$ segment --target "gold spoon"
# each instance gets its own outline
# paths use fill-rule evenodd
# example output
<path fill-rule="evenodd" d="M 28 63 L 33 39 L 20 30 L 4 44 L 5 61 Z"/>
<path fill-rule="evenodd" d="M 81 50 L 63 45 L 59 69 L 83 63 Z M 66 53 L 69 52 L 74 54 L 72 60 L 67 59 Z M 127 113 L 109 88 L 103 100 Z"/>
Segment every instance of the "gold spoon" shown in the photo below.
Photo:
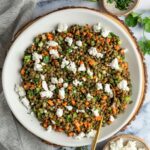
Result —
<path fill-rule="evenodd" d="M 95 136 L 92 143 L 91 150 L 95 150 L 97 143 L 98 138 L 99 138 L 102 125 L 103 117 L 103 115 L 101 121 L 100 119 L 99 127 L 98 128 Z"/>

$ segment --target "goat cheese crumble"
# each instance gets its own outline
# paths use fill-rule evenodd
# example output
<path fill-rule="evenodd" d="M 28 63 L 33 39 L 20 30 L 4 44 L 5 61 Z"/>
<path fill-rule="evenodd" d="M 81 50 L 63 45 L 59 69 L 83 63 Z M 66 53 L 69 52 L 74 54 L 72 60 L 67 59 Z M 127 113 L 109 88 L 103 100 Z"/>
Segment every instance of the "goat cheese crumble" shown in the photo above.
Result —
<path fill-rule="evenodd" d="M 60 23 L 59 25 L 58 23 L 57 31 L 60 32 L 66 32 L 68 28 L 68 25 L 65 23 Z"/>
<path fill-rule="evenodd" d="M 116 57 L 115 60 L 114 58 L 110 64 L 111 68 L 117 70 L 121 69 L 119 67 L 118 59 Z"/>
<path fill-rule="evenodd" d="M 57 117 L 62 117 L 63 115 L 63 109 L 59 108 L 58 108 L 56 112 Z"/>
<path fill-rule="evenodd" d="M 129 91 L 129 89 L 128 84 L 126 80 L 122 80 L 118 85 L 118 88 L 125 91 Z"/>

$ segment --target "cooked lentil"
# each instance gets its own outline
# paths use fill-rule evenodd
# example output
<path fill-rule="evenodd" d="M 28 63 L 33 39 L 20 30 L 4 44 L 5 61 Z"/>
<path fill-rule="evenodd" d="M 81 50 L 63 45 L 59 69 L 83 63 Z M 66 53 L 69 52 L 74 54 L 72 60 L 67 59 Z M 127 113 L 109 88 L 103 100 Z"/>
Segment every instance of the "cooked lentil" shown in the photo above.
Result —
<path fill-rule="evenodd" d="M 125 55 L 124 48 L 121 47 L 120 39 L 118 36 L 111 32 L 106 36 L 104 37 L 99 26 L 95 33 L 93 27 L 87 24 L 83 26 L 79 25 L 72 25 L 65 31 L 58 30 L 41 34 L 35 37 L 33 43 L 26 50 L 23 57 L 23 64 L 20 72 L 22 79 L 22 85 L 26 93 L 26 96 L 30 103 L 31 109 L 41 123 L 41 124 L 46 130 L 50 125 L 55 130 L 59 132 L 64 132 L 69 136 L 73 136 L 82 133 L 88 133 L 92 130 L 96 130 L 103 115 L 103 127 L 107 124 L 111 124 L 114 119 L 119 114 L 125 110 L 131 101 L 131 86 L 130 75 L 128 69 L 128 64 L 125 59 Z"/>

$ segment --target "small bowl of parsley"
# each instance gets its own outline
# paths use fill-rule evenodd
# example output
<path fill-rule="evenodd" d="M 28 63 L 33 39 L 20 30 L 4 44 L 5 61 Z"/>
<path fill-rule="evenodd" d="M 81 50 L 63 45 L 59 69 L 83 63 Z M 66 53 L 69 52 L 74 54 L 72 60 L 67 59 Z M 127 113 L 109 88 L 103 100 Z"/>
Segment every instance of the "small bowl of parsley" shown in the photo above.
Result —
<path fill-rule="evenodd" d="M 111 13 L 117 16 L 127 15 L 128 14 L 136 8 L 139 2 L 139 0 L 103 0 L 103 4 L 104 8 L 107 12 Z"/>

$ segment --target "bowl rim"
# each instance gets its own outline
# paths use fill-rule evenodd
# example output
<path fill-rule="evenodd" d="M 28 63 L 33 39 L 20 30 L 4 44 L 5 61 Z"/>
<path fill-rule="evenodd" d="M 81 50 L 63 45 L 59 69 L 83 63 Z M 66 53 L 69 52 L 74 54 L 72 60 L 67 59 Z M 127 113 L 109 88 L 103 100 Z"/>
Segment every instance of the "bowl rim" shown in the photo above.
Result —
<path fill-rule="evenodd" d="M 35 22 L 44 17 L 55 12 L 62 11 L 60 10 L 77 9 L 83 9 L 94 11 L 106 16 L 107 17 L 109 17 L 114 20 L 124 28 L 133 40 L 133 41 L 137 48 L 138 53 L 140 57 L 141 61 L 143 76 L 143 80 L 142 91 L 141 97 L 139 101 L 139 103 L 135 111 L 132 115 L 131 118 L 118 132 L 112 134 L 115 134 L 122 130 L 124 130 L 130 123 L 135 117 L 138 113 L 144 101 L 144 99 L 147 87 L 146 85 L 147 81 L 147 72 L 144 60 L 144 58 L 140 50 L 135 37 L 134 37 L 132 33 L 129 29 L 124 23 L 124 22 L 119 19 L 114 15 L 113 14 L 101 11 L 100 11 L 96 9 L 86 7 L 82 7 L 70 6 L 68 7 L 63 7 L 47 13 L 34 19 L 26 24 L 20 29 L 18 31 L 15 35 L 12 41 L 12 44 L 10 45 L 14 45 L 13 44 L 19 35 L 30 26 Z M 5 64 L 6 64 L 5 62 L 4 65 L 2 75 L 2 82 L 4 93 L 5 95 L 4 80 Z M 39 136 L 32 132 L 31 131 L 31 130 L 25 127 L 19 120 L 20 119 L 16 117 L 19 122 L 29 131 L 33 134 L 41 139 Z M 55 143 L 53 143 L 57 145 L 58 143 L 59 142 Z M 8 55 L 7 55 L 5 59 L 6 60 Z M 9 107 L 11 108 L 9 104 L 8 102 Z M 65 146 L 67 145 L 63 145 L 61 146 Z M 44 141 L 46 141 L 45 139 Z M 11 46 L 10 47 L 11 49 Z M 6 95 L 5 96 L 6 98 Z"/>
<path fill-rule="evenodd" d="M 112 142 L 117 140 L 121 138 L 125 139 L 128 138 L 133 139 L 133 140 L 141 142 L 145 147 L 146 148 L 148 149 L 146 150 L 150 150 L 149 146 L 147 145 L 143 139 L 134 135 L 128 134 L 121 134 L 114 136 L 110 138 L 110 139 L 105 145 L 103 149 L 103 150 L 107 150 L 106 149 L 110 144 Z"/>
<path fill-rule="evenodd" d="M 135 8 L 136 9 L 140 2 L 140 0 L 136 0 L 136 2 L 134 6 L 130 9 L 128 9 L 122 14 L 116 14 L 111 11 L 108 10 L 106 4 L 105 6 L 105 1 L 107 0 L 102 0 L 102 5 L 105 11 L 119 17 L 121 16 L 125 16 L 132 12 Z M 120 12 L 121 12 L 121 11 L 120 10 Z"/>

